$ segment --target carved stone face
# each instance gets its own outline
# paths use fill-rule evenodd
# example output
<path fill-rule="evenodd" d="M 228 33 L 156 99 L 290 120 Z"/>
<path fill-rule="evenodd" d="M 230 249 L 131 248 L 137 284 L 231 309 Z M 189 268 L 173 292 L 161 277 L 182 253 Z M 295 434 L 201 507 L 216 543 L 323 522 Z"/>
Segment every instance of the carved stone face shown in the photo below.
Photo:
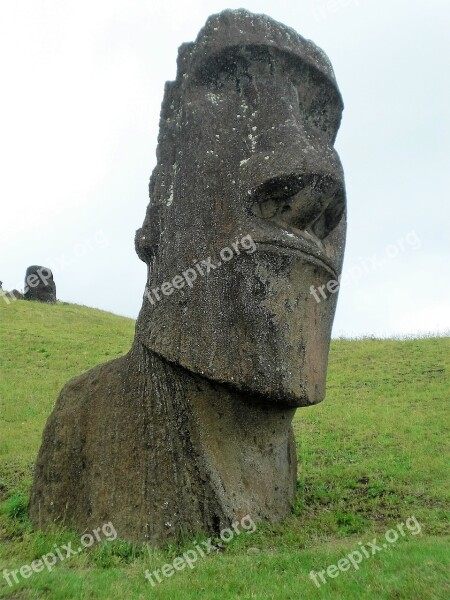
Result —
<path fill-rule="evenodd" d="M 28 300 L 34 300 L 49 303 L 56 303 L 56 288 L 53 277 L 53 273 L 49 268 L 35 265 L 34 265 L 27 268 L 25 279 L 24 298 Z"/>
<path fill-rule="evenodd" d="M 180 51 L 177 80 L 167 85 L 162 111 L 158 161 L 150 185 L 151 201 L 143 228 L 136 233 L 137 254 L 149 265 L 148 291 L 138 322 L 138 336 L 144 345 L 187 369 L 248 392 L 264 401 L 296 407 L 323 400 L 330 337 L 337 296 L 331 293 L 319 303 L 310 291 L 338 279 L 342 266 L 346 227 L 344 179 L 341 164 L 333 146 L 340 123 L 343 104 L 328 61 L 321 51 L 289 29 L 269 19 L 254 25 L 249 12 L 229 11 L 210 19 L 194 44 L 185 45 Z M 197 278 L 183 286 L 175 278 L 191 268 Z M 173 281 L 171 294 L 167 285 L 155 295 L 151 290 Z"/>

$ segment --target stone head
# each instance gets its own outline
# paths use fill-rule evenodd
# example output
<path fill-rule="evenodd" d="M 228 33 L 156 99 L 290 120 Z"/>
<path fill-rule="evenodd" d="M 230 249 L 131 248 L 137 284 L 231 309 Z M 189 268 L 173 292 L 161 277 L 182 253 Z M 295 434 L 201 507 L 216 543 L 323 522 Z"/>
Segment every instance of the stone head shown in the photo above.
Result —
<path fill-rule="evenodd" d="M 318 302 L 310 290 L 338 280 L 342 267 L 346 227 L 346 200 L 343 171 L 334 144 L 341 120 L 343 105 L 330 62 L 321 50 L 292 30 L 268 18 L 241 10 L 224 12 L 209 19 L 195 42 L 180 47 L 176 80 L 166 84 L 161 116 L 156 167 L 150 180 L 150 202 L 144 224 L 135 237 L 137 253 L 148 264 L 148 282 L 137 326 L 138 339 L 147 347 L 172 362 L 212 380 L 231 385 L 264 403 L 297 406 L 312 404 L 323 400 L 331 330 L 336 306 L 337 293 Z"/>
<path fill-rule="evenodd" d="M 52 271 L 46 267 L 35 265 L 33 265 L 27 268 L 25 279 L 24 298 L 28 300 L 35 300 L 43 302 L 52 303 L 56 303 L 56 288 Z"/>

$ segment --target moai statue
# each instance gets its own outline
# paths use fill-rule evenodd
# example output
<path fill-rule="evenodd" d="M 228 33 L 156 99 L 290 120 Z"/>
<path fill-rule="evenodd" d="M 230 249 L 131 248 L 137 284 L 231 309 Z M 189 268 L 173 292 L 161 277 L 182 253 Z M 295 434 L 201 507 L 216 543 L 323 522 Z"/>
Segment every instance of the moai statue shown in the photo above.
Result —
<path fill-rule="evenodd" d="M 291 422 L 297 408 L 316 404 L 324 398 L 328 351 L 337 295 L 332 293 L 319 303 L 311 292 L 339 279 L 343 259 L 346 225 L 346 201 L 343 172 L 334 144 L 341 119 L 343 105 L 330 62 L 316 45 L 266 16 L 229 10 L 209 18 L 195 42 L 180 46 L 176 80 L 167 84 L 162 107 L 156 167 L 150 180 L 150 202 L 143 226 L 136 234 L 136 252 L 148 266 L 148 279 L 133 346 L 127 356 L 101 365 L 67 383 L 46 426 L 36 465 L 30 512 L 36 526 L 65 522 L 83 530 L 111 521 L 121 538 L 161 545 L 184 533 L 216 533 L 248 514 L 255 521 L 277 522 L 290 514 L 296 487 L 296 452 Z"/>
<path fill-rule="evenodd" d="M 21 294 L 18 290 L 14 289 L 10 291 L 3 290 L 3 283 L 4 282 L 0 281 L 0 298 L 4 298 L 2 299 L 8 304 L 10 304 L 11 300 L 23 299 L 23 294 Z"/>
<path fill-rule="evenodd" d="M 53 278 L 53 274 L 50 268 L 35 265 L 28 267 L 25 278 L 24 299 L 38 301 L 48 303 L 56 303 L 56 286 Z"/>

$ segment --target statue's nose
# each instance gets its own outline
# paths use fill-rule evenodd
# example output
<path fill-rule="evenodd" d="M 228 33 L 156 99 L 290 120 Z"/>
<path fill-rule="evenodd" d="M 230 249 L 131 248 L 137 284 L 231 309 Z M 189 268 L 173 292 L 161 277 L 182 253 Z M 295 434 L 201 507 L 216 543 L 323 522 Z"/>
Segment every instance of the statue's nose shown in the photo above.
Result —
<path fill-rule="evenodd" d="M 287 176 L 283 175 L 271 179 L 265 182 L 254 191 L 250 199 L 252 203 L 251 210 L 254 215 L 263 219 L 268 220 L 284 228 L 312 233 L 320 239 L 324 239 L 338 224 L 345 210 L 345 192 L 341 181 L 328 174 L 319 173 L 297 174 L 293 173 Z"/>
<path fill-rule="evenodd" d="M 306 130 L 291 121 L 265 135 L 264 147 L 247 159 L 242 161 L 240 170 L 243 191 L 251 205 L 251 211 L 255 216 L 272 221 L 280 226 L 295 230 L 308 230 L 322 240 L 338 225 L 345 208 L 345 192 L 342 166 L 335 150 L 319 138 L 308 135 Z"/>

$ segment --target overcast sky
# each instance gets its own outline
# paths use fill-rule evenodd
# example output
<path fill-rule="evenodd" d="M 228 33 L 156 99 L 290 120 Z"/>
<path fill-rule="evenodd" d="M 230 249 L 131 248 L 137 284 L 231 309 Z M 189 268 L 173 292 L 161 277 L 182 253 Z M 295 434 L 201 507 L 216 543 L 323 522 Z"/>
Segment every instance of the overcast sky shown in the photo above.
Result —
<path fill-rule="evenodd" d="M 147 269 L 134 252 L 134 232 L 143 222 L 148 199 L 148 180 L 155 163 L 158 122 L 164 82 L 174 78 L 178 45 L 193 40 L 209 15 L 226 8 L 243 8 L 268 15 L 288 25 L 323 48 L 332 61 L 346 105 L 337 145 L 346 172 L 349 222 L 345 268 L 347 279 L 341 290 L 333 335 L 385 335 L 448 330 L 450 326 L 449 294 L 450 84 L 450 4 L 445 0 L 261 0 L 257 1 L 115 0 L 0 0 L 0 163 L 1 167 L 0 240 L 0 276 L 4 289 L 22 288 L 26 266 L 40 264 L 54 269 L 58 298 L 136 317 L 142 301 Z"/>

